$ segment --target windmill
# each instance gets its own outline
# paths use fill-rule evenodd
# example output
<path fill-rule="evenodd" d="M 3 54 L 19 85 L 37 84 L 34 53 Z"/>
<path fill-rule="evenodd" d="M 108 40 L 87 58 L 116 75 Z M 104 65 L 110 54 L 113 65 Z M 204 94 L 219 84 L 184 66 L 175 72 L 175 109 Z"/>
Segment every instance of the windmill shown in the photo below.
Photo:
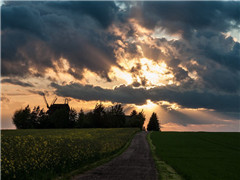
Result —
<path fill-rule="evenodd" d="M 57 110 L 66 110 L 68 113 L 70 110 L 70 108 L 68 104 L 68 99 L 66 98 L 65 97 L 64 104 L 55 104 L 55 103 L 57 99 L 56 95 L 52 102 L 50 106 L 49 105 L 45 96 L 45 94 L 43 94 L 43 97 L 45 102 L 48 109 L 47 113 L 50 115 L 52 114 Z"/>

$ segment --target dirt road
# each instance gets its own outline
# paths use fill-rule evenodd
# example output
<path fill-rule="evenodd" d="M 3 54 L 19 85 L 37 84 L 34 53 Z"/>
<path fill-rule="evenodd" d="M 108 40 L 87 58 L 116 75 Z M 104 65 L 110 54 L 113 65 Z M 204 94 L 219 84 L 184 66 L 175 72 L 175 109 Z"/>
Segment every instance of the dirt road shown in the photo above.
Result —
<path fill-rule="evenodd" d="M 111 161 L 105 164 L 87 172 L 83 174 L 75 176 L 72 180 L 129 180 L 156 180 L 157 176 L 155 167 L 154 162 L 152 158 L 150 153 L 150 149 L 146 138 L 147 132 L 141 132 L 136 134 L 127 150 L 119 156 L 115 158 Z"/>

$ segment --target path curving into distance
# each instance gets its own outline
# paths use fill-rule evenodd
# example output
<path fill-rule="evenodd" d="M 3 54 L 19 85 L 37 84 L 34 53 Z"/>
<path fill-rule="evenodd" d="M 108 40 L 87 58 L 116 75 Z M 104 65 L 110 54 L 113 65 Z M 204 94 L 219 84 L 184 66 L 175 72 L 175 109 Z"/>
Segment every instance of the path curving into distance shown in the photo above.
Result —
<path fill-rule="evenodd" d="M 155 166 L 154 161 L 150 153 L 150 148 L 146 138 L 147 132 L 140 132 L 135 135 L 129 147 L 119 156 L 115 158 L 109 162 L 94 169 L 79 175 L 73 177 L 73 180 L 157 180 L 157 172 Z"/>

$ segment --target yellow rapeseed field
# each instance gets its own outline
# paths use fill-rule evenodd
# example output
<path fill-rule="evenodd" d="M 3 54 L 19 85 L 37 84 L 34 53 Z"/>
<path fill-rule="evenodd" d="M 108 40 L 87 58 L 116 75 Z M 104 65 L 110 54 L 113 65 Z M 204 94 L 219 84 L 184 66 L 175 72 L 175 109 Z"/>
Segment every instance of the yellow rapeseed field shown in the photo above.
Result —
<path fill-rule="evenodd" d="M 100 160 L 117 152 L 127 143 L 130 138 L 138 129 L 124 128 L 120 129 L 60 129 L 38 130 L 3 130 L 1 136 L 2 145 L 1 148 L 1 167 L 2 179 L 50 179 L 58 175 L 63 174 L 82 167 L 93 162 Z"/>

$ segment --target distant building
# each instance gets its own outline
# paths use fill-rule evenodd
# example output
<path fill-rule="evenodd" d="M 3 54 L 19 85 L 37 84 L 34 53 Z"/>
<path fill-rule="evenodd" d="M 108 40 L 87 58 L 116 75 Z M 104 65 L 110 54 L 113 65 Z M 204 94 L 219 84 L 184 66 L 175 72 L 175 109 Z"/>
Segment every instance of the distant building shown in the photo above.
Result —
<path fill-rule="evenodd" d="M 50 109 L 46 112 L 50 115 L 52 114 L 57 110 L 66 110 L 68 113 L 70 110 L 70 108 L 68 104 L 53 104 L 48 108 Z"/>
<path fill-rule="evenodd" d="M 45 94 L 43 94 L 43 97 L 45 101 L 46 105 L 48 109 L 47 113 L 50 115 L 52 114 L 57 110 L 65 110 L 68 114 L 70 110 L 70 108 L 68 104 L 68 99 L 65 99 L 65 100 L 64 104 L 55 104 L 55 103 L 57 99 L 57 97 L 54 98 L 52 103 L 49 107 L 49 105 L 46 99 Z"/>

